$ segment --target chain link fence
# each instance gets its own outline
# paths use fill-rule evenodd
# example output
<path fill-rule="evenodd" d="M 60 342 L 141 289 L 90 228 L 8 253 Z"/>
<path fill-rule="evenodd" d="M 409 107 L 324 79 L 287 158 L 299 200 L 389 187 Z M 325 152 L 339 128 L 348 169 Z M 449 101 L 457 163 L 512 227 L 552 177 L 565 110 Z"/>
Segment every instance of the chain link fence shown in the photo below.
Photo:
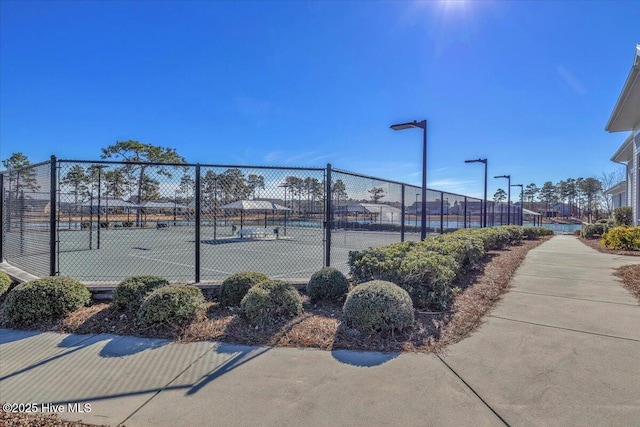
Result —
<path fill-rule="evenodd" d="M 51 170 L 49 162 L 14 170 L 2 174 L 1 184 L 2 192 L 2 256 L 3 260 L 25 271 L 37 276 L 46 276 L 50 274 L 51 254 L 50 240 L 51 208 Z"/>
<path fill-rule="evenodd" d="M 319 268 L 330 265 L 348 273 L 347 259 L 350 251 L 420 238 L 422 205 L 420 187 L 330 168 L 309 168 L 140 163 L 60 160 L 53 159 L 49 162 L 2 173 L 2 233 L 1 256 L 4 261 L 36 276 L 58 274 L 71 276 L 87 283 L 115 283 L 131 275 L 160 275 L 174 282 L 220 282 L 233 273 L 244 271 L 260 271 L 274 278 L 304 282 Z M 428 189 L 426 205 L 426 227 L 429 234 L 481 226 L 483 202 L 479 199 Z M 488 207 L 489 225 L 508 224 L 506 204 L 491 203 Z M 519 210 L 511 205 L 511 223 L 519 223 Z"/>

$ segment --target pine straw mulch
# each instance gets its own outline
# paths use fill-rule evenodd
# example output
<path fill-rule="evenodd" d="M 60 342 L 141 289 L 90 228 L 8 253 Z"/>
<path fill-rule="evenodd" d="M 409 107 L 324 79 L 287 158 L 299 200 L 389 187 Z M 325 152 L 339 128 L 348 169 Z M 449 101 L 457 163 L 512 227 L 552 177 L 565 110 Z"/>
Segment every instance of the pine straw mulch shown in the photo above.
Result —
<path fill-rule="evenodd" d="M 632 265 L 623 266 L 617 269 L 615 274 L 622 279 L 622 284 L 633 296 L 637 298 L 640 304 L 640 264 Z M 608 248 L 601 243 L 600 239 L 586 239 L 581 237 L 578 239 L 586 245 L 603 253 L 618 255 L 633 256 L 640 256 L 640 251 L 618 250 Z"/>
<path fill-rule="evenodd" d="M 413 352 L 431 352 L 438 351 L 469 336 L 482 323 L 484 315 L 492 308 L 509 286 L 510 280 L 528 252 L 548 239 L 544 238 L 536 241 L 526 241 L 502 251 L 492 251 L 487 255 L 486 262 L 459 279 L 456 285 L 463 290 L 456 298 L 447 312 L 431 312 L 424 310 L 416 310 L 416 326 L 410 330 L 383 335 L 378 334 L 368 335 L 346 327 L 341 323 L 342 303 L 330 303 L 312 304 L 302 291 L 304 313 L 288 321 L 284 320 L 258 329 L 241 316 L 238 309 L 222 307 L 216 302 L 208 302 L 206 316 L 183 329 L 141 329 L 136 322 L 135 315 L 114 310 L 110 304 L 100 303 L 75 311 L 61 320 L 32 325 L 31 329 L 81 334 L 94 334 L 105 333 L 160 338 L 168 338 L 181 342 L 217 340 L 236 344 L 317 348 L 325 350 L 342 349 L 351 349 L 390 352 L 404 351 Z M 0 326 L 5 323 L 0 313 Z"/>
<path fill-rule="evenodd" d="M 7 427 L 87 427 L 96 426 L 93 424 L 79 423 L 61 420 L 57 414 L 42 413 L 6 412 L 0 409 L 0 425 Z"/>
<path fill-rule="evenodd" d="M 633 296 L 637 298 L 639 305 L 640 303 L 640 263 L 635 265 L 631 265 L 623 266 L 618 269 L 615 274 L 622 279 L 622 284 Z"/>

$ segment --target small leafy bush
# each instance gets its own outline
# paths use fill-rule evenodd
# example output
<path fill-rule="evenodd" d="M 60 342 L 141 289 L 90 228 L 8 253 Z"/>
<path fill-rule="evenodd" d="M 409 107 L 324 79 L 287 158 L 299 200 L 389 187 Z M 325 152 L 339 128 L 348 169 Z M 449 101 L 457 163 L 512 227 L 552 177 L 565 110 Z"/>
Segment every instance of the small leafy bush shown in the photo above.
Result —
<path fill-rule="evenodd" d="M 0 271 L 0 297 L 6 293 L 10 286 L 11 286 L 12 282 L 11 278 L 3 271 Z"/>
<path fill-rule="evenodd" d="M 249 290 L 252 287 L 262 282 L 269 280 L 269 277 L 264 274 L 257 272 L 242 272 L 233 274 L 224 280 L 221 286 L 219 300 L 221 305 L 226 306 L 239 306 L 242 300 Z"/>
<path fill-rule="evenodd" d="M 346 325 L 365 333 L 401 331 L 414 325 L 414 311 L 412 301 L 408 293 L 397 285 L 387 281 L 375 280 L 357 286 L 349 293 L 343 307 L 343 320 Z"/>
<path fill-rule="evenodd" d="M 169 285 L 167 280 L 158 276 L 133 276 L 125 279 L 119 283 L 114 292 L 113 297 L 113 304 L 116 309 L 121 310 L 128 310 L 134 312 L 138 310 L 143 302 L 146 296 L 154 290 L 161 287 Z"/>
<path fill-rule="evenodd" d="M 8 293 L 5 303 L 4 313 L 9 322 L 16 325 L 24 325 L 58 318 L 89 304 L 91 300 L 91 295 L 88 289 L 79 282 L 72 278 L 63 276 L 55 276 L 38 279 L 18 285 Z"/>
<path fill-rule="evenodd" d="M 403 261 L 399 269 L 401 280 L 398 285 L 407 291 L 416 307 L 429 307 L 442 308 L 448 305 L 451 295 L 452 284 L 461 265 L 452 256 L 439 253 L 421 247 L 409 253 Z"/>
<path fill-rule="evenodd" d="M 454 258 L 463 270 L 468 270 L 478 264 L 485 257 L 486 253 L 483 239 L 477 235 L 470 233 L 466 230 L 459 230 L 450 234 L 441 235 L 424 241 L 417 244 L 417 248 L 430 250 L 444 255 L 448 255 Z"/>
<path fill-rule="evenodd" d="M 287 317 L 292 317 L 302 313 L 302 298 L 295 288 L 291 284 L 281 281 L 269 280 L 251 287 L 241 302 L 241 307 L 246 318 L 252 323 L 259 326 L 263 326 L 280 318 Z"/>
<path fill-rule="evenodd" d="M 581 237 L 588 239 L 597 239 L 602 237 L 609 229 L 609 224 L 605 223 L 597 223 L 584 226 L 581 231 Z"/>
<path fill-rule="evenodd" d="M 615 226 L 633 226 L 633 215 L 631 206 L 625 206 L 623 207 L 619 207 L 614 210 L 614 216 Z"/>
<path fill-rule="evenodd" d="M 607 247 L 620 250 L 633 250 L 635 251 L 640 250 L 640 227 L 630 227 L 623 226 L 612 228 L 605 233 L 602 237 L 601 243 Z"/>
<path fill-rule="evenodd" d="M 522 228 L 524 235 L 525 240 L 536 240 L 542 237 L 552 235 L 554 234 L 553 230 L 543 227 L 524 227 Z"/>
<path fill-rule="evenodd" d="M 325 299 L 328 300 L 338 301 L 344 299 L 344 298 L 349 290 L 349 282 L 343 273 L 334 268 L 326 267 L 313 274 L 307 286 L 307 294 L 312 302 Z"/>
<path fill-rule="evenodd" d="M 509 232 L 501 227 L 492 227 L 486 228 L 469 230 L 468 233 L 475 235 L 481 238 L 484 243 L 485 251 L 496 250 L 501 250 L 507 247 L 512 239 Z"/>
<path fill-rule="evenodd" d="M 514 225 L 508 225 L 499 227 L 509 233 L 509 244 L 516 244 L 524 239 L 524 232 L 523 227 Z"/>
<path fill-rule="evenodd" d="M 375 279 L 397 282 L 400 278 L 398 272 L 401 262 L 406 255 L 416 244 L 416 242 L 404 242 L 402 243 L 397 243 L 377 248 L 371 248 L 359 251 L 349 251 L 349 257 L 350 273 L 352 278 L 357 282 L 364 282 Z"/>
<path fill-rule="evenodd" d="M 182 285 L 168 285 L 156 289 L 147 296 L 137 312 L 138 320 L 142 326 L 148 327 L 152 326 L 169 327 L 181 327 L 203 315 L 205 310 L 205 301 L 200 289 L 194 286 Z"/>

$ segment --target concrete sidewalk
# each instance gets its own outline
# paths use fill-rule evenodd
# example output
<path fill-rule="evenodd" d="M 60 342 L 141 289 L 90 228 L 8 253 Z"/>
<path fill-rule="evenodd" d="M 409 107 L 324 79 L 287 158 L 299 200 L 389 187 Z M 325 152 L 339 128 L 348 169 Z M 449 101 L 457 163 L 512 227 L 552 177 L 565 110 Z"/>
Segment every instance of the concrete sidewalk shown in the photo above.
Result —
<path fill-rule="evenodd" d="M 393 354 L 252 347 L 212 343 L 175 344 L 168 341 L 106 335 L 68 335 L 0 330 L 0 401 L 20 403 L 91 403 L 91 412 L 61 414 L 62 418 L 101 424 L 136 426 L 167 425 L 267 426 L 454 425 L 637 425 L 640 418 L 640 307 L 611 274 L 620 265 L 640 262 L 640 258 L 603 255 L 583 245 L 571 236 L 557 236 L 530 252 L 513 280 L 514 286 L 477 332 L 442 355 L 420 354 Z"/>

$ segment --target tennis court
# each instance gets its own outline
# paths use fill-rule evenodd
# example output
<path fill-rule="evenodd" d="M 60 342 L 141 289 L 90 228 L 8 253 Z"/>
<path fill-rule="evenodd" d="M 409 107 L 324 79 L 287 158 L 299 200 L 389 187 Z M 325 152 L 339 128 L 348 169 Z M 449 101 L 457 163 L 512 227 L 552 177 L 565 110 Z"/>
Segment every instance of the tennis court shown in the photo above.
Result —
<path fill-rule="evenodd" d="M 173 281 L 193 282 L 195 277 L 196 253 L 195 227 L 179 226 L 159 229 L 110 229 L 100 230 L 99 249 L 97 230 L 73 230 L 60 232 L 60 246 L 58 264 L 60 274 L 71 276 L 83 281 L 94 282 L 111 282 L 118 278 L 146 274 L 159 275 Z M 244 271 L 260 271 L 273 278 L 306 281 L 316 271 L 323 267 L 325 250 L 324 230 L 319 227 L 290 227 L 276 234 L 258 238 L 242 238 L 232 232 L 231 227 L 218 226 L 214 232 L 213 227 L 201 227 L 200 248 L 201 282 L 220 281 L 234 273 Z M 348 269 L 348 251 L 375 246 L 380 246 L 399 241 L 399 233 L 336 230 L 332 232 L 331 265 L 346 273 Z M 420 235 L 406 234 L 407 240 L 418 240 Z"/>

